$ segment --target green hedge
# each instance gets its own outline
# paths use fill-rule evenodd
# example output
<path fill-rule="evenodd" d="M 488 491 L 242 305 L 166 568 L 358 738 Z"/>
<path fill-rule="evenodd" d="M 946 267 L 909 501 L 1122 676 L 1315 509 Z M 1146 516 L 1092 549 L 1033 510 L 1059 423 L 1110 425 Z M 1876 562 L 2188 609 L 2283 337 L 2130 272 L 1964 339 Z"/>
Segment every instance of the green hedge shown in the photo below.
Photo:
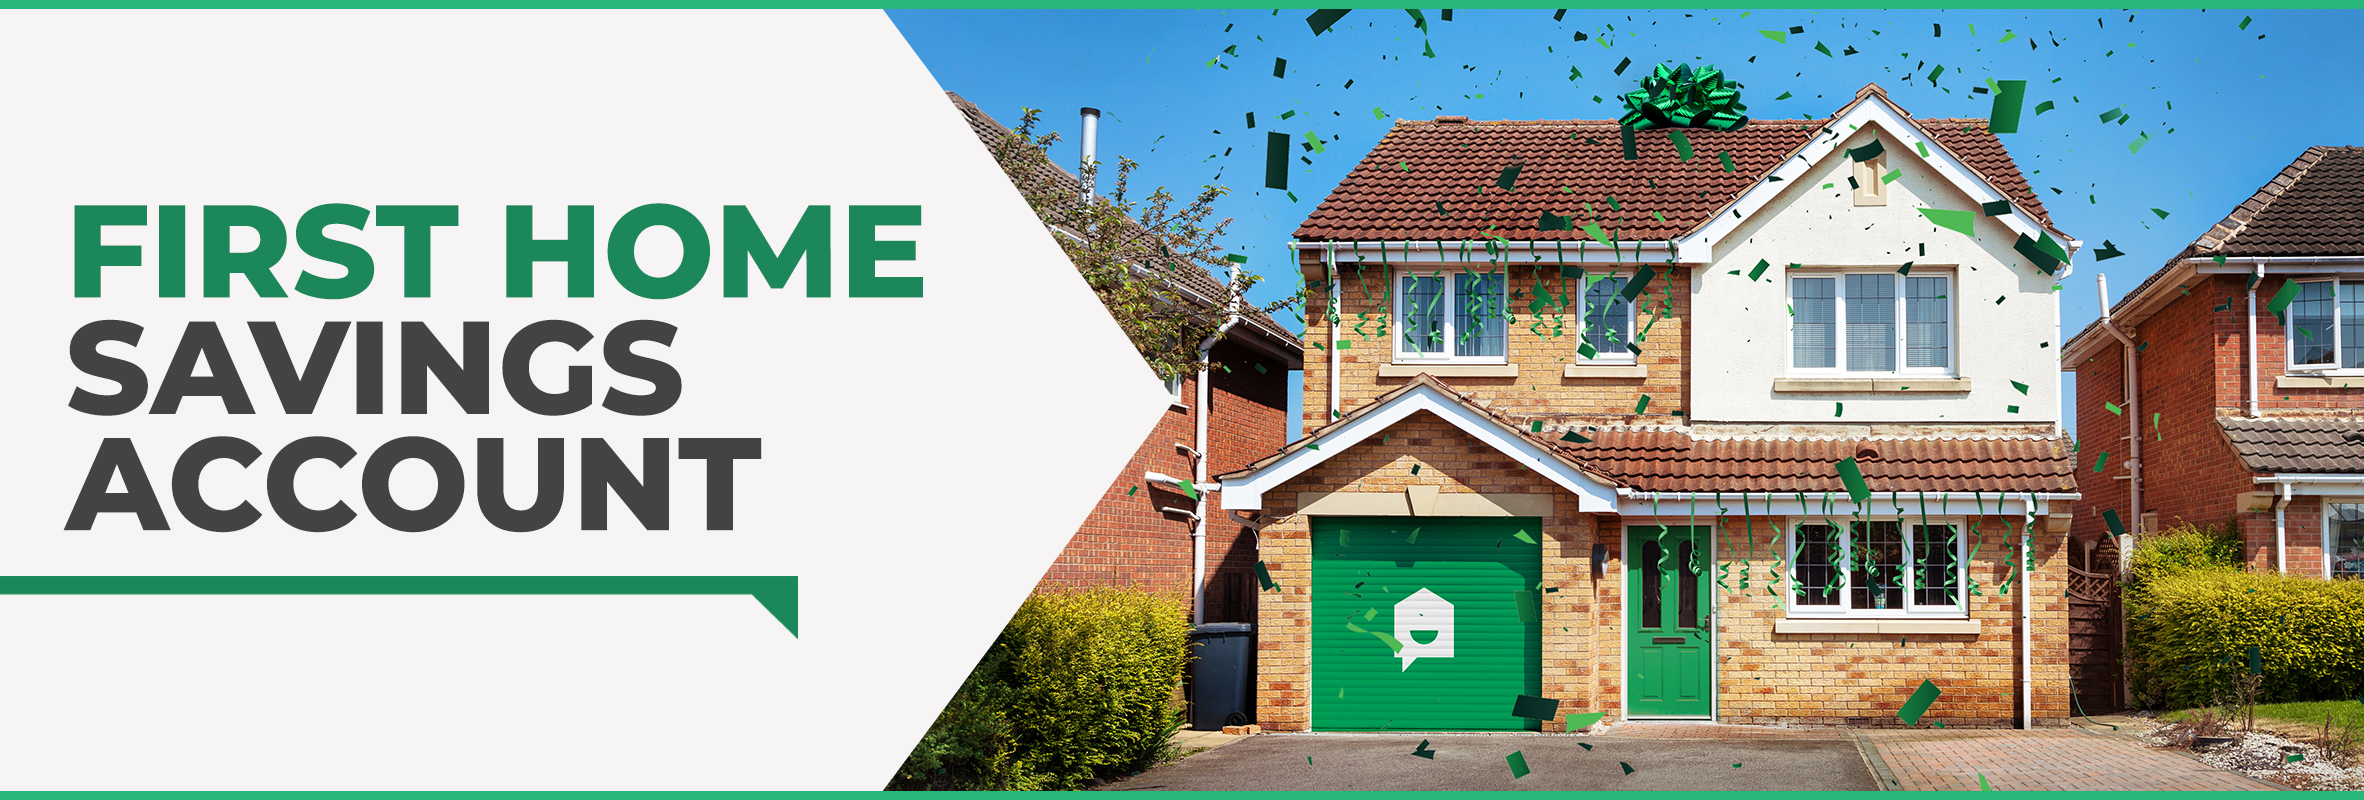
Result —
<path fill-rule="evenodd" d="M 2136 687 L 2146 697 L 2178 709 L 2212 705 L 2216 694 L 2247 669 L 2247 648 L 2258 646 L 2264 679 L 2262 700 L 2274 702 L 2353 698 L 2364 692 L 2364 581 L 2335 581 L 2215 568 L 2198 568 L 2142 578 L 2127 589 L 2128 656 L 2137 666 Z"/>
<path fill-rule="evenodd" d="M 902 766 L 891 789 L 1067 790 L 1148 766 L 1165 753 L 1167 740 L 1180 723 L 1171 699 L 1188 657 L 1189 619 L 1184 601 L 1140 590 L 1110 588 L 1034 595 L 1027 600 Z"/>

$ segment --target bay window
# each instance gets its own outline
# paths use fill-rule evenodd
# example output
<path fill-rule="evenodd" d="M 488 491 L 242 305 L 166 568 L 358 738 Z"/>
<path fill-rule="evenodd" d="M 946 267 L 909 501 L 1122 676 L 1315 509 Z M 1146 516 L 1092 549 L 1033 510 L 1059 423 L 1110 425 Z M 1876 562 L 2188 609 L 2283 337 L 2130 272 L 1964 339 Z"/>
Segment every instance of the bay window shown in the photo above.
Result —
<path fill-rule="evenodd" d="M 1966 537 L 1958 520 L 1902 519 L 1806 522 L 1792 526 L 1789 544 L 1791 563 L 1791 617 L 1894 617 L 1919 616 L 1966 617 Z"/>
<path fill-rule="evenodd" d="M 1425 275 L 1407 273 L 1399 276 L 1396 297 L 1396 362 L 1436 362 L 1507 363 L 1506 334 L 1508 313 L 1505 296 L 1506 278 L 1503 274 L 1476 274 L 1440 271 Z"/>
<path fill-rule="evenodd" d="M 2298 282 L 2298 293 L 2288 307 L 2286 337 L 2290 371 L 2364 370 L 2364 281 L 2324 279 Z"/>
<path fill-rule="evenodd" d="M 1792 313 L 1792 351 L 1790 373 L 1809 376 L 1952 375 L 1950 275 L 1900 275 L 1891 271 L 1810 273 L 1789 277 L 1790 309 Z"/>

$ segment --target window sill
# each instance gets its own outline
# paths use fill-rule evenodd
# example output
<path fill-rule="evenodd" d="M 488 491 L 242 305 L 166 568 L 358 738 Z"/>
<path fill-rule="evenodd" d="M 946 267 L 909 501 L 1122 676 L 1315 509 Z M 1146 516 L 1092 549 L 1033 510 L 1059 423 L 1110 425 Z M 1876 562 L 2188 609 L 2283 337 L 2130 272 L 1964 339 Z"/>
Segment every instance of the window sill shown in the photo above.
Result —
<path fill-rule="evenodd" d="M 1470 377 L 1517 377 L 1520 368 L 1514 364 L 1455 364 L 1435 363 L 1429 364 L 1409 363 L 1379 365 L 1379 378 L 1410 378 L 1424 373 L 1439 378 Z"/>
<path fill-rule="evenodd" d="M 2276 378 L 2276 388 L 2284 389 L 2301 388 L 2351 388 L 2364 387 L 2364 376 L 2354 375 L 2330 375 L 2308 374 L 2306 375 L 2281 375 Z"/>
<path fill-rule="evenodd" d="M 1840 618 L 1818 619 L 1783 618 L 1774 620 L 1774 634 L 1959 634 L 1978 635 L 1983 624 L 1978 620 L 1928 619 L 1860 619 Z"/>
<path fill-rule="evenodd" d="M 1173 411 L 1188 412 L 1192 409 L 1188 404 L 1177 400 L 1169 402 L 1169 409 Z"/>
<path fill-rule="evenodd" d="M 1563 378 L 1647 378 L 1647 366 L 1638 364 L 1611 364 L 1569 364 L 1564 367 Z"/>
<path fill-rule="evenodd" d="M 1772 391 L 1779 393 L 1814 393 L 1969 392 L 1973 386 L 1969 378 L 1949 378 L 1932 376 L 1925 378 L 1892 378 L 1870 379 L 1835 378 L 1776 378 Z"/>

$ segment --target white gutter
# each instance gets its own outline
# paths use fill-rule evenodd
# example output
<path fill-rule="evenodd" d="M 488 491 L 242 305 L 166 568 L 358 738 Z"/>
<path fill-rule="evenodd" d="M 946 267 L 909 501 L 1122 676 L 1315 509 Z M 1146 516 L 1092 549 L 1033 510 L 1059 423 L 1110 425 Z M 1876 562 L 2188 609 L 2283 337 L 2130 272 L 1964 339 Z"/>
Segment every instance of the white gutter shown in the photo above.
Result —
<path fill-rule="evenodd" d="M 1514 249 L 1524 251 L 1531 261 L 1506 263 L 1560 263 L 1566 255 L 1565 263 L 1620 263 L 1629 256 L 1636 263 L 1662 263 L 1669 247 L 1665 241 L 1642 241 L 1620 242 L 1614 254 L 1590 240 L 1504 241 L 1482 239 L 1470 240 L 1308 242 L 1289 242 L 1288 247 L 1293 250 L 1316 249 L 1360 251 L 1365 247 L 1374 252 L 1383 250 L 1390 254 L 1403 253 L 1408 261 L 1412 252 L 1433 253 L 1432 261 L 1444 262 L 1448 251 L 1459 255 L 1453 262 L 1482 263 L 1495 259 L 1484 256 L 1487 246 L 1492 245 L 1503 255 Z M 1645 261 L 1641 256 L 1644 252 L 1657 254 L 1659 258 Z M 1542 261 L 1548 255 L 1551 261 Z"/>
<path fill-rule="evenodd" d="M 2240 260 L 2277 268 L 2269 271 L 2281 273 L 2335 272 L 2353 272 L 2359 267 L 2364 267 L 2364 256 L 2283 256 L 2279 257 L 2247 257 Z M 2197 266 L 2196 272 L 2203 274 L 2245 274 L 2252 270 L 2227 263 L 2219 266 L 2213 257 L 2187 259 L 2186 263 Z M 2314 269 L 2323 265 L 2348 265 L 2332 269 Z"/>
<path fill-rule="evenodd" d="M 2100 305 L 2100 327 L 2120 342 L 2123 355 L 2123 390 L 2127 404 L 2125 410 L 2129 448 L 2128 457 L 2123 464 L 2128 473 L 2129 503 L 2131 514 L 2129 521 L 2139 532 L 2142 518 L 2142 488 L 2139 390 L 2137 348 L 2130 336 L 2118 327 L 2112 317 L 2112 308 L 2107 288 L 2106 273 L 2096 273 Z M 2121 536 L 2120 553 L 2131 553 L 2131 543 Z"/>
<path fill-rule="evenodd" d="M 2256 478 L 2255 483 L 2272 484 L 2306 484 L 2313 483 L 2336 484 L 2364 484 L 2364 474 L 2314 474 L 2280 473 Z"/>
<path fill-rule="evenodd" d="M 1857 507 L 1842 493 L 1807 492 L 1801 505 L 1798 492 L 1654 492 L 1618 487 L 1618 514 L 1625 516 L 1666 516 L 1693 503 L 1712 504 L 1722 502 L 1725 509 L 1739 508 L 1744 499 L 1752 516 L 1822 516 L 1825 496 L 1829 496 L 1829 513 L 1835 516 L 1853 516 Z M 2017 511 L 2026 514 L 2049 514 L 2049 501 L 2074 501 L 2082 498 L 2081 493 L 2018 493 L 1945 491 L 1918 493 L 1895 492 L 1894 496 L 1876 491 L 1864 510 L 1868 513 L 1885 513 L 1902 506 L 1907 514 L 1919 514 L 1925 501 L 1929 514 L 1950 516 L 2001 515 Z M 2032 510 L 2027 504 L 2036 501 Z"/>
<path fill-rule="evenodd" d="M 1340 334 L 1338 321 L 1324 320 L 1328 330 L 1328 344 L 1327 359 L 1329 366 L 1326 393 L 1330 415 L 1321 421 L 1325 425 L 1339 417 L 1341 409 L 1339 392 L 1340 370 L 1340 359 L 1337 354 Z M 1325 252 L 1325 280 L 1329 285 L 1329 300 L 1328 313 L 1343 318 L 1338 306 L 1343 300 L 1335 265 L 1335 246 L 1331 245 Z"/>
<path fill-rule="evenodd" d="M 1211 350 L 1241 318 L 1237 288 L 1239 284 L 1237 263 L 1232 263 L 1229 272 L 1229 291 L 1233 294 L 1230 311 L 1224 323 L 1201 343 L 1198 349 L 1197 401 L 1195 411 L 1195 484 L 1203 484 L 1209 481 L 1209 416 L 1211 395 L 1209 362 Z M 1204 624 L 1204 600 L 1206 577 L 1207 496 L 1213 490 L 1201 489 L 1198 493 L 1195 510 L 1192 515 L 1193 565 L 1192 600 L 1194 626 Z"/>
<path fill-rule="evenodd" d="M 2246 339 L 2247 355 L 2245 389 L 2248 396 L 2247 417 L 2254 418 L 2260 417 L 2260 393 L 2257 381 L 2258 372 L 2257 287 L 2264 279 L 2266 265 L 2263 259 L 2254 261 L 2255 277 L 2247 292 L 2247 335 Z"/>

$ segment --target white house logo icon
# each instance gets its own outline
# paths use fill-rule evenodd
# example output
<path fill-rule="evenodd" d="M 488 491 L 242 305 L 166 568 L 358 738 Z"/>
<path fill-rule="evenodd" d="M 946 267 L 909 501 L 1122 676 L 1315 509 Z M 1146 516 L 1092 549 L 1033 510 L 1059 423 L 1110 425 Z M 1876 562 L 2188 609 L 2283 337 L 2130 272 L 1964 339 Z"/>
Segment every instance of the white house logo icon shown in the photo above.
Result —
<path fill-rule="evenodd" d="M 1394 606 L 1395 637 L 1402 646 L 1398 654 L 1405 671 L 1418 658 L 1450 658 L 1454 656 L 1454 605 L 1426 588 L 1422 588 Z M 1427 634 L 1427 641 L 1423 642 L 1419 634 Z"/>

